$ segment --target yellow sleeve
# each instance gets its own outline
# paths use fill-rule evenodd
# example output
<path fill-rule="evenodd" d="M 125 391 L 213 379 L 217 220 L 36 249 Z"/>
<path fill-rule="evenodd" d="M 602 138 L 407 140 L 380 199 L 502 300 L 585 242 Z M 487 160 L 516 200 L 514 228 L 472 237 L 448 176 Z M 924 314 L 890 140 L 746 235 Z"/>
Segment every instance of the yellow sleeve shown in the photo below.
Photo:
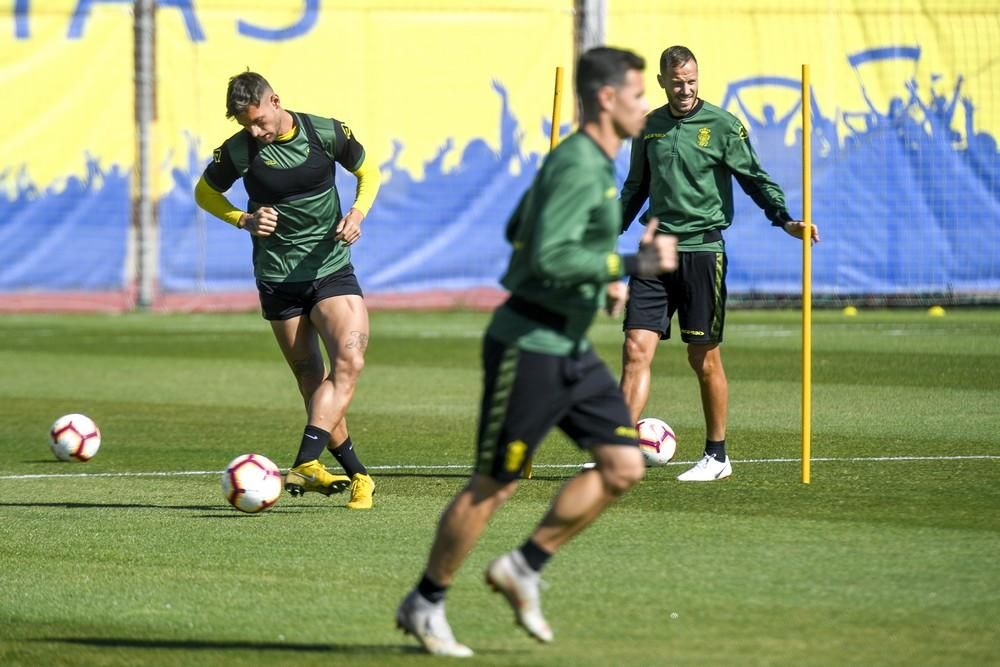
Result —
<path fill-rule="evenodd" d="M 373 204 L 381 183 L 380 169 L 376 166 L 369 166 L 370 161 L 366 159 L 358 168 L 357 170 L 352 172 L 357 178 L 357 186 L 355 202 L 352 207 L 359 210 L 367 217 L 368 212 Z"/>
<path fill-rule="evenodd" d="M 240 221 L 245 212 L 235 207 L 222 193 L 211 187 L 202 175 L 195 188 L 195 201 L 201 208 L 224 221 L 232 225 L 242 229 Z"/>

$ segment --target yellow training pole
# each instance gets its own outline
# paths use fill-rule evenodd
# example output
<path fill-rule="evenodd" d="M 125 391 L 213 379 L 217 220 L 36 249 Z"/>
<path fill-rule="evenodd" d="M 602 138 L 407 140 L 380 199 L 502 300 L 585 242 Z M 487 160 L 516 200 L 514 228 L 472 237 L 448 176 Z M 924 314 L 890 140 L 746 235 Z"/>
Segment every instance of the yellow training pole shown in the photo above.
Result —
<path fill-rule="evenodd" d="M 556 147 L 559 139 L 560 115 L 560 111 L 562 92 L 562 67 L 557 66 L 555 70 L 555 79 L 553 99 L 552 119 L 552 123 L 550 131 L 550 151 Z M 524 476 L 527 480 L 532 478 L 533 468 L 531 459 L 529 459 L 525 465 L 524 470 Z"/>
<path fill-rule="evenodd" d="M 562 92 L 562 67 L 557 66 L 555 72 L 555 81 L 553 101 L 552 124 L 550 131 L 550 150 L 555 148 L 559 140 L 560 112 Z"/>
<path fill-rule="evenodd" d="M 812 228 L 811 193 L 811 119 L 810 74 L 808 64 L 802 64 L 802 175 L 803 221 L 805 225 L 802 248 L 802 440 L 801 469 L 802 483 L 809 484 L 811 480 L 810 466 L 811 462 L 811 243 Z"/>

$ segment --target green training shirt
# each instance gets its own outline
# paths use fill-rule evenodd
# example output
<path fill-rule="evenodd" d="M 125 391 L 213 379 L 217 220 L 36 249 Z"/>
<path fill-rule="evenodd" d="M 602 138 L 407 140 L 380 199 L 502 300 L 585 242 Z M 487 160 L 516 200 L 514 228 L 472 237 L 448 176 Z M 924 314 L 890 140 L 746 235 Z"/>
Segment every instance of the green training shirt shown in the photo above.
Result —
<path fill-rule="evenodd" d="M 775 225 L 790 220 L 782 190 L 762 168 L 743 125 L 734 115 L 700 99 L 694 109 L 682 118 L 673 117 L 667 104 L 651 112 L 641 136 L 633 140 L 629 173 L 620 194 L 624 222 L 631 223 L 648 197 L 651 205 L 643 218 L 658 217 L 660 232 L 678 236 L 678 251 L 723 251 L 723 241 L 703 242 L 704 232 L 729 228 L 733 218 L 733 177 Z"/>
<path fill-rule="evenodd" d="M 253 212 L 264 206 L 274 207 L 278 212 L 277 228 L 272 235 L 265 237 L 252 236 L 254 274 L 257 279 L 276 282 L 310 281 L 328 275 L 345 266 L 350 260 L 349 244 L 334 240 L 337 225 L 342 216 L 339 197 L 334 180 L 334 160 L 350 171 L 357 171 L 364 161 L 364 150 L 347 125 L 335 119 L 290 112 L 295 122 L 294 134 L 289 139 L 261 145 L 246 130 L 240 130 L 214 151 L 213 159 L 204 172 L 205 181 L 220 193 L 228 190 L 238 178 L 242 178 L 249 197 L 248 211 Z"/>
<path fill-rule="evenodd" d="M 618 204 L 614 165 L 601 148 L 585 133 L 578 131 L 567 138 L 548 155 L 529 189 L 522 198 L 507 225 L 506 236 L 513 248 L 508 268 L 500 281 L 513 295 L 564 318 L 565 326 L 558 330 L 515 312 L 505 305 L 497 309 L 486 332 L 493 337 L 522 349 L 548 354 L 567 355 L 590 346 L 584 337 L 597 311 L 604 305 L 606 284 L 623 276 L 622 258 L 614 251 L 621 228 L 621 210 Z"/>

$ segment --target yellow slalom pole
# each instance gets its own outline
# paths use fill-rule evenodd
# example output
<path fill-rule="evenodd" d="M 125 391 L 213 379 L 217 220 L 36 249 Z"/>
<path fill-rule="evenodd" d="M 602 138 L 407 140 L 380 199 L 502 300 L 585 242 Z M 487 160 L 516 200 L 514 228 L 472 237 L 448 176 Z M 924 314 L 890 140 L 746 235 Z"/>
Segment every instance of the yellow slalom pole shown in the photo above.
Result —
<path fill-rule="evenodd" d="M 811 120 L 810 73 L 808 64 L 802 64 L 802 179 L 803 221 L 805 225 L 802 248 L 802 434 L 801 474 L 803 484 L 809 484 L 811 480 L 811 284 L 812 205 L 811 196 Z"/>
<path fill-rule="evenodd" d="M 563 72 L 561 66 L 557 66 L 555 70 L 555 77 L 552 114 L 552 123 L 550 131 L 550 151 L 555 148 L 559 140 L 560 116 L 560 111 L 562 95 L 562 78 Z M 531 479 L 533 475 L 533 471 L 532 460 L 529 458 L 524 468 L 524 478 Z"/>
<path fill-rule="evenodd" d="M 560 116 L 560 112 L 562 93 L 562 67 L 557 66 L 555 72 L 555 81 L 553 101 L 552 120 L 552 125 L 550 131 L 550 150 L 555 148 L 559 140 Z"/>

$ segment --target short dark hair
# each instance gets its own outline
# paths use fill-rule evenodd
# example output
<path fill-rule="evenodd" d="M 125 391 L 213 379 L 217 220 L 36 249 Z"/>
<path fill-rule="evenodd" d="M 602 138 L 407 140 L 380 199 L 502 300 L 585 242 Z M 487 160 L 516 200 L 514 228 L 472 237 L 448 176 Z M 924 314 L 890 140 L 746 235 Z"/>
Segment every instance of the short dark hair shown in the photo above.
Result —
<path fill-rule="evenodd" d="M 631 51 L 609 47 L 595 47 L 582 54 L 578 62 L 575 76 L 576 90 L 581 107 L 584 120 L 595 118 L 597 111 L 597 93 L 603 86 L 621 87 L 624 83 L 627 72 L 631 70 L 643 71 L 645 67 L 645 60 Z"/>
<path fill-rule="evenodd" d="M 233 118 L 243 113 L 250 106 L 259 106 L 262 98 L 269 92 L 273 90 L 267 80 L 259 74 L 248 70 L 230 78 L 228 83 L 226 100 L 227 118 Z"/>
<path fill-rule="evenodd" d="M 686 47 L 681 45 L 675 45 L 669 47 L 662 52 L 659 65 L 661 74 L 669 72 L 678 67 L 683 65 L 689 61 L 694 61 L 697 65 L 697 61 L 692 51 Z"/>

